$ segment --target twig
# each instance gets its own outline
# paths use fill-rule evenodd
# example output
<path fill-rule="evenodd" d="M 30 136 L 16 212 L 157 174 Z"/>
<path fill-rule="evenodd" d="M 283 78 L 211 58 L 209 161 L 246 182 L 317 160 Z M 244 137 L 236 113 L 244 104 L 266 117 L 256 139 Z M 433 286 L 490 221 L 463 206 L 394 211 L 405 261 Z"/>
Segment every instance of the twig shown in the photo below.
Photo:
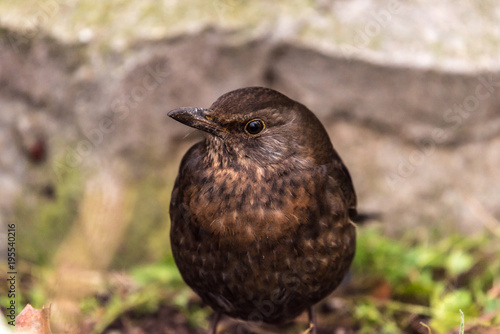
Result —
<path fill-rule="evenodd" d="M 426 324 L 423 322 L 419 322 L 420 325 L 424 327 L 428 330 L 428 334 L 432 334 L 431 328 Z"/>

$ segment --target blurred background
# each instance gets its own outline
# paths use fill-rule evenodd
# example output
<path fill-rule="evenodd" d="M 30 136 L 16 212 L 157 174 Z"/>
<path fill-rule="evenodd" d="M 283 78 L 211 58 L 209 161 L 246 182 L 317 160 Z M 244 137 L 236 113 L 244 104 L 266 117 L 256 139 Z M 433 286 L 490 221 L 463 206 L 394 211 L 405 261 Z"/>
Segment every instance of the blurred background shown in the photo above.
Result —
<path fill-rule="evenodd" d="M 17 314 L 29 303 L 39 309 L 50 306 L 53 333 L 205 333 L 212 312 L 183 284 L 170 253 L 168 202 L 182 154 L 203 135 L 166 118 L 167 111 L 180 106 L 208 107 L 220 95 L 233 89 L 255 85 L 271 87 L 308 106 L 325 124 L 334 145 L 351 172 L 359 199 L 359 211 L 366 220 L 358 226 L 358 251 L 351 273 L 342 286 L 319 306 L 320 333 L 457 333 L 462 322 L 467 333 L 499 333 L 500 325 L 500 8 L 495 0 L 398 1 L 338 0 L 257 1 L 236 0 L 202 1 L 115 1 L 0 0 L 0 240 L 1 254 L 7 254 L 7 224 L 16 224 L 16 296 Z M 298 333 L 307 328 L 305 315 L 285 329 L 247 329 L 259 333 L 275 332 Z M 221 333 L 240 333 L 248 326 L 226 318 L 221 326 Z M 9 285 L 0 286 L 1 312 L 7 312 Z M 8 279 L 8 256 L 1 256 L 0 280 Z"/>

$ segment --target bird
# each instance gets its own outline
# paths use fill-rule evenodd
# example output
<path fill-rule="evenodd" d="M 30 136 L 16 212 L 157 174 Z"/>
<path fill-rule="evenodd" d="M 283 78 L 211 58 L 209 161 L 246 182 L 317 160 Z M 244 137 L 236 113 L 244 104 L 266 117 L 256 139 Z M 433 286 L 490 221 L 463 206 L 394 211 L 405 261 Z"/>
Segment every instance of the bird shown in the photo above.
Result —
<path fill-rule="evenodd" d="M 215 314 L 208 333 L 216 334 L 219 320 L 223 315 L 260 324 L 265 323 L 280 326 L 291 321 L 303 312 L 308 311 L 310 333 L 317 334 L 316 318 L 313 306 L 331 293 L 340 283 L 348 271 L 355 254 L 356 242 L 356 228 L 353 219 L 356 215 L 356 195 L 349 171 L 334 148 L 325 128 L 316 116 L 304 105 L 271 88 L 259 87 L 245 87 L 221 95 L 209 108 L 188 107 L 171 110 L 167 115 L 179 122 L 206 133 L 205 139 L 193 145 L 182 158 L 172 192 L 169 210 L 171 222 L 170 239 L 173 257 L 183 279 L 202 300 L 213 308 Z"/>

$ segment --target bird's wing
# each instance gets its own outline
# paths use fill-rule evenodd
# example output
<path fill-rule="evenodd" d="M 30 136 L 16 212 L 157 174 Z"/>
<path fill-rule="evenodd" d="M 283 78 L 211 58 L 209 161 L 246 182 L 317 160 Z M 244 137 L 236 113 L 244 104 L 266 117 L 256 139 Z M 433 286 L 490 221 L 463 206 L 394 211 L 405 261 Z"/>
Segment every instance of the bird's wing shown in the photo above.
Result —
<path fill-rule="evenodd" d="M 336 182 L 345 201 L 349 212 L 349 217 L 351 220 L 355 218 L 357 214 L 357 199 L 356 195 L 350 174 L 347 168 L 342 161 L 334 161 L 327 165 L 327 172 L 329 176 L 333 178 Z"/>
<path fill-rule="evenodd" d="M 200 150 L 203 150 L 203 142 L 199 142 L 191 147 L 182 159 L 177 177 L 175 181 L 172 193 L 171 198 L 170 208 L 179 204 L 178 195 L 179 197 L 179 190 L 185 186 L 180 184 L 190 180 L 185 178 L 184 175 L 190 175 L 196 167 L 203 155 Z"/>

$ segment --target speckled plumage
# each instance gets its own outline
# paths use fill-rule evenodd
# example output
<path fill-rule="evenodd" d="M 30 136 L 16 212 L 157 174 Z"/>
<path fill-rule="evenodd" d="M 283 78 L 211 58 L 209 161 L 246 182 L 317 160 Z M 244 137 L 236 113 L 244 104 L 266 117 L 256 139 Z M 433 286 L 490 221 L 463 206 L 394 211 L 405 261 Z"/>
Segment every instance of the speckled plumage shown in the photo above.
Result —
<path fill-rule="evenodd" d="M 338 285 L 348 270 L 355 252 L 355 228 L 349 218 L 356 212 L 356 197 L 348 171 L 335 151 L 324 128 L 315 116 L 304 106 L 273 90 L 259 87 L 249 87 L 230 92 L 222 96 L 208 109 L 177 109 L 168 114 L 176 120 L 210 133 L 205 140 L 194 145 L 183 158 L 172 194 L 170 209 L 171 223 L 171 244 L 176 263 L 186 283 L 208 304 L 216 311 L 236 318 L 273 323 L 282 323 L 294 318 L 332 292 Z M 251 135 L 245 131 L 245 124 L 254 119 L 262 120 L 266 128 L 257 135 Z"/>

